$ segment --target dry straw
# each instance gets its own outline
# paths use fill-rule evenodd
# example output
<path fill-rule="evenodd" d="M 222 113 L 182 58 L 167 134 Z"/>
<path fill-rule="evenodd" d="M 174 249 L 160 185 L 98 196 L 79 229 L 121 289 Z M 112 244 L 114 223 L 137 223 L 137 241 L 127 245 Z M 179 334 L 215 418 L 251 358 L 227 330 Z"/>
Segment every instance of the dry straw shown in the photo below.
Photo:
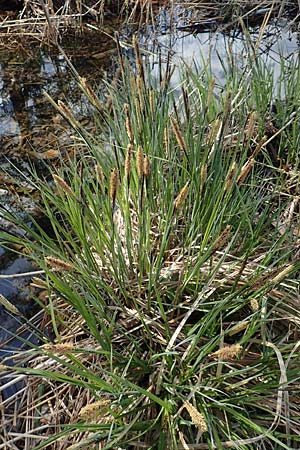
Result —
<path fill-rule="evenodd" d="M 189 402 L 187 401 L 183 403 L 186 410 L 187 410 L 193 423 L 199 430 L 202 434 L 208 430 L 206 422 L 203 415 Z"/>
<path fill-rule="evenodd" d="M 51 267 L 52 271 L 62 271 L 67 272 L 74 271 L 74 266 L 58 258 L 50 256 L 46 257 L 45 258 L 45 262 Z"/>

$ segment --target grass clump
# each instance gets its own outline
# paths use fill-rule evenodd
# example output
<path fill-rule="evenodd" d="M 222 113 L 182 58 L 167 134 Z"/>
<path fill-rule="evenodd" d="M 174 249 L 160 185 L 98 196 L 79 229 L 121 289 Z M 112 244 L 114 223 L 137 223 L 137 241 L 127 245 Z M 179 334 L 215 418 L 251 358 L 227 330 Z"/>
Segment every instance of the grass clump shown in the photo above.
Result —
<path fill-rule="evenodd" d="M 22 224 L 27 233 L 26 251 L 45 273 L 46 300 L 42 306 L 51 319 L 52 339 L 26 353 L 26 368 L 15 367 L 16 372 L 26 372 L 32 384 L 42 382 L 43 393 L 34 390 L 30 410 L 37 432 L 29 435 L 31 448 L 176 449 L 276 449 L 297 448 L 299 411 L 298 337 L 299 323 L 298 272 L 300 264 L 298 251 L 297 190 L 292 188 L 298 169 L 296 146 L 298 142 L 299 112 L 281 103 L 280 115 L 272 116 L 273 90 L 261 100 L 262 71 L 253 61 L 244 74 L 231 69 L 224 86 L 219 86 L 209 73 L 186 69 L 179 86 L 172 86 L 172 69 L 168 64 L 155 81 L 145 68 L 135 44 L 137 68 L 132 70 L 120 54 L 120 79 L 111 86 L 107 107 L 99 104 L 95 118 L 99 132 L 91 137 L 76 121 L 76 129 L 87 150 L 84 154 L 76 154 L 53 175 L 54 182 L 36 181 L 41 197 L 39 205 L 52 224 L 52 238 L 36 222 L 32 228 Z M 295 103 L 299 100 L 299 65 L 291 67 L 288 88 Z M 39 427 L 50 409 L 52 416 L 40 432 Z M 7 242 L 20 243 L 16 237 L 2 235 Z"/>

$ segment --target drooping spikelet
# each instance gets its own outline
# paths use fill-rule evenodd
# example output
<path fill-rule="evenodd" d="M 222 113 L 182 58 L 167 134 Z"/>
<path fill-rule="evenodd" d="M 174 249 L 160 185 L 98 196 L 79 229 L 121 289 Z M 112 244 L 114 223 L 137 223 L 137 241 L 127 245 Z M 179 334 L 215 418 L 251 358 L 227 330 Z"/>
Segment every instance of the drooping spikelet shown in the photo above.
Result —
<path fill-rule="evenodd" d="M 140 111 L 143 112 L 145 108 L 144 101 L 143 88 L 144 84 L 141 76 L 138 76 L 136 80 L 137 89 L 139 101 Z"/>
<path fill-rule="evenodd" d="M 199 430 L 202 434 L 208 430 L 207 425 L 207 424 L 204 417 L 190 402 L 187 401 L 183 403 L 186 410 L 187 410 L 193 423 Z"/>
<path fill-rule="evenodd" d="M 188 194 L 189 188 L 189 182 L 187 182 L 183 188 L 181 190 L 176 198 L 174 202 L 174 206 L 175 210 L 179 210 L 182 205 Z"/>
<path fill-rule="evenodd" d="M 224 100 L 223 118 L 223 123 L 227 122 L 228 119 L 230 115 L 232 106 L 231 99 L 232 101 L 232 95 L 231 91 L 229 91 L 226 93 L 225 102 Z"/>
<path fill-rule="evenodd" d="M 75 128 L 79 129 L 81 126 L 74 116 L 74 115 L 70 108 L 66 105 L 60 100 L 58 100 L 57 104 L 59 111 L 64 118 Z"/>
<path fill-rule="evenodd" d="M 75 194 L 71 188 L 61 177 L 56 174 L 52 174 L 52 176 L 56 186 L 63 192 L 61 193 L 67 194 L 73 197 L 73 198 L 76 197 Z"/>
<path fill-rule="evenodd" d="M 211 107 L 210 106 L 213 95 L 215 84 L 215 80 L 213 79 L 211 79 L 209 84 L 207 98 L 207 108 Z"/>
<path fill-rule="evenodd" d="M 1 294 L 0 295 L 0 305 L 2 305 L 5 309 L 11 313 L 16 315 L 20 315 L 20 313 L 18 309 L 8 300 Z"/>
<path fill-rule="evenodd" d="M 169 134 L 168 127 L 165 127 L 164 130 L 164 141 L 165 155 L 167 159 L 169 156 Z"/>
<path fill-rule="evenodd" d="M 114 168 L 115 169 L 112 169 L 110 177 L 110 197 L 112 201 L 113 206 L 115 205 L 116 199 L 117 194 L 119 186 L 119 173 L 118 169 Z"/>
<path fill-rule="evenodd" d="M 141 110 L 139 97 L 135 97 L 134 100 L 136 116 L 137 121 L 138 125 L 138 128 L 141 132 L 142 127 Z"/>
<path fill-rule="evenodd" d="M 48 266 L 49 265 L 53 271 L 62 271 L 67 272 L 74 271 L 74 267 L 73 265 L 62 260 L 56 257 L 49 256 L 44 258 L 46 262 Z"/>

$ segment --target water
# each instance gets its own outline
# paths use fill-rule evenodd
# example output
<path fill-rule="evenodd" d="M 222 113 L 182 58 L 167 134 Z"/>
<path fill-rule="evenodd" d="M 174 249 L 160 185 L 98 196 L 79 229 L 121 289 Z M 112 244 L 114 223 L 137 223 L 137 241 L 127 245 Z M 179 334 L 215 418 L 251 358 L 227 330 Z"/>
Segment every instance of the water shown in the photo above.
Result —
<path fill-rule="evenodd" d="M 160 53 L 163 59 L 167 59 L 167 53 L 171 54 L 172 63 L 179 67 L 185 64 L 189 66 L 196 66 L 200 71 L 206 67 L 210 70 L 216 82 L 222 86 L 226 77 L 226 73 L 232 65 L 241 69 L 245 68 L 249 58 L 249 53 L 253 53 L 252 48 L 256 47 L 256 59 L 258 63 L 265 66 L 272 75 L 275 87 L 280 77 L 282 61 L 286 64 L 299 62 L 299 48 L 300 36 L 298 30 L 293 30 L 287 20 L 274 21 L 265 28 L 264 32 L 260 37 L 260 26 L 255 26 L 247 30 L 247 36 L 239 29 L 233 29 L 226 32 L 207 30 L 197 33 L 190 31 L 184 31 L 180 29 L 186 27 L 187 20 L 183 21 L 179 14 L 174 30 L 170 32 L 169 15 L 162 11 L 157 20 L 165 32 L 157 35 L 156 31 L 150 30 L 147 36 L 141 39 L 146 51 L 152 53 L 150 59 L 153 65 L 153 73 L 157 77 L 159 61 L 156 54 Z M 172 80 L 174 86 L 180 84 L 179 69 L 174 74 Z"/>

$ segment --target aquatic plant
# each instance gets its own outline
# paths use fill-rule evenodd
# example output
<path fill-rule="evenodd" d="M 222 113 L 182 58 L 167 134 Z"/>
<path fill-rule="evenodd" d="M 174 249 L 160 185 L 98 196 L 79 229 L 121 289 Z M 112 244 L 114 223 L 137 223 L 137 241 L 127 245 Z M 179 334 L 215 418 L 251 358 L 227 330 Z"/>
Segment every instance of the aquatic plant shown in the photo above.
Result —
<path fill-rule="evenodd" d="M 25 240 L 2 232 L 1 239 L 7 243 L 25 246 L 26 252 L 44 272 L 44 278 L 32 281 L 41 290 L 39 303 L 51 324 L 51 336 L 43 336 L 39 345 L 22 354 L 9 376 L 27 379 L 28 399 L 23 415 L 28 419 L 24 439 L 28 448 L 103 449 L 129 448 L 136 449 L 239 449 L 291 448 L 299 444 L 299 297 L 298 293 L 299 253 L 298 197 L 299 99 L 299 64 L 289 66 L 289 77 L 282 77 L 278 92 L 285 87 L 288 101 L 279 100 L 274 114 L 274 89 L 262 89 L 270 73 L 250 56 L 248 71 L 230 70 L 224 87 L 217 84 L 208 70 L 194 71 L 188 67 L 182 70 L 180 85 L 172 85 L 172 65 L 160 66 L 160 78 L 155 80 L 142 61 L 135 42 L 136 67 L 132 69 L 120 53 L 120 73 L 109 89 L 107 104 L 94 93 L 96 133 L 90 134 L 76 121 L 76 130 L 87 151 L 75 153 L 53 173 L 53 181 L 34 180 L 40 195 L 38 205 L 52 225 L 52 238 L 32 217 L 32 225 L 20 224 L 26 232 Z M 55 106 L 71 124 L 75 123 L 68 106 L 60 104 Z M 81 87 L 90 97 L 92 90 L 84 82 Z M 287 73 L 283 61 L 282 74 Z M 10 220 L 17 220 L 5 212 Z"/>

